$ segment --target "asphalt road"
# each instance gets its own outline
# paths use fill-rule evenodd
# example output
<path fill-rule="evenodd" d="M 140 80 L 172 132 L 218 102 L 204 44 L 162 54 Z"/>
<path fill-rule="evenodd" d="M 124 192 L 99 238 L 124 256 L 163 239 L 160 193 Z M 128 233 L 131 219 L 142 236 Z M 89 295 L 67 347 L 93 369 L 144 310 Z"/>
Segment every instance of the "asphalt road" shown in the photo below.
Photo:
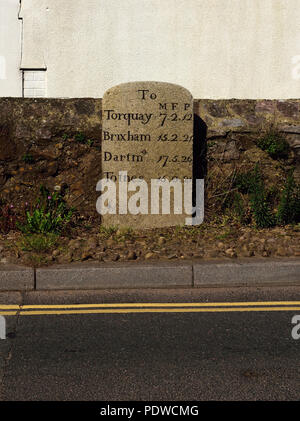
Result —
<path fill-rule="evenodd" d="M 53 292 L 0 294 L 0 304 L 31 305 L 36 314 L 19 314 L 6 317 L 8 339 L 0 341 L 0 399 L 4 401 L 67 401 L 154 400 L 159 401 L 198 400 L 300 400 L 300 341 L 292 338 L 292 317 L 300 312 L 295 310 L 282 311 L 274 310 L 274 304 L 262 305 L 269 311 L 251 311 L 258 305 L 246 303 L 241 311 L 235 311 L 242 306 L 227 303 L 253 302 L 300 301 L 300 287 L 259 288 L 152 290 Z M 191 312 L 189 307 L 180 307 L 182 312 L 164 312 L 168 307 L 149 312 L 143 312 L 143 303 L 202 303 L 196 312 Z M 124 307 L 113 307 L 113 313 L 106 313 L 102 306 L 100 312 L 89 314 L 96 309 L 87 304 L 140 303 L 133 313 L 124 313 Z M 48 309 L 49 304 L 66 305 L 85 304 L 78 309 L 88 313 L 68 314 L 61 307 Z"/>

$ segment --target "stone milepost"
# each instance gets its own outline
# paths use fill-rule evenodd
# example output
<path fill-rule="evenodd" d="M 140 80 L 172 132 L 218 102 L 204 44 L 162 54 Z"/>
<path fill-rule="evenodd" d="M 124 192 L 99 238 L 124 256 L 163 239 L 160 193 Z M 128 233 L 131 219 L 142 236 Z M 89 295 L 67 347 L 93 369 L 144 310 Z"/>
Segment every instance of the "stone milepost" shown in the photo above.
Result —
<path fill-rule="evenodd" d="M 107 90 L 103 97 L 102 114 L 103 125 L 102 134 L 102 177 L 116 182 L 118 190 L 119 171 L 126 171 L 128 182 L 134 179 L 142 179 L 148 183 L 149 191 L 149 213 L 136 215 L 128 214 L 119 214 L 118 209 L 115 215 L 109 214 L 103 215 L 103 224 L 107 226 L 116 225 L 137 228 L 172 226 L 184 223 L 186 216 L 183 209 L 182 214 L 174 214 L 172 207 L 172 193 L 171 197 L 171 213 L 167 215 L 153 215 L 150 208 L 151 198 L 151 179 L 166 179 L 170 181 L 177 179 L 182 181 L 186 178 L 192 179 L 193 155 L 193 98 L 190 92 L 181 86 L 160 82 L 133 82 L 119 85 Z M 128 198 L 134 193 L 128 192 Z"/>

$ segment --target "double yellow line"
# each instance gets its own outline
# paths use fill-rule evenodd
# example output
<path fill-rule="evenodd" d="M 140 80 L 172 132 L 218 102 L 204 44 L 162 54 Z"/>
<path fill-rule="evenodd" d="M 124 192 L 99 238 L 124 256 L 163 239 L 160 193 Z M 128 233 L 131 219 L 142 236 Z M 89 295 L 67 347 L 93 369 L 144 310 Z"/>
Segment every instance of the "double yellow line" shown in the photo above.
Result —
<path fill-rule="evenodd" d="M 32 305 L 0 305 L 0 315 L 8 316 L 22 315 L 20 316 L 49 315 L 101 314 L 118 314 L 141 313 L 189 313 L 212 312 L 254 312 L 287 311 L 300 311 L 300 301 L 273 301 L 269 302 L 265 301 L 259 302 L 227 302 L 205 303 L 127 303 L 93 304 Z"/>

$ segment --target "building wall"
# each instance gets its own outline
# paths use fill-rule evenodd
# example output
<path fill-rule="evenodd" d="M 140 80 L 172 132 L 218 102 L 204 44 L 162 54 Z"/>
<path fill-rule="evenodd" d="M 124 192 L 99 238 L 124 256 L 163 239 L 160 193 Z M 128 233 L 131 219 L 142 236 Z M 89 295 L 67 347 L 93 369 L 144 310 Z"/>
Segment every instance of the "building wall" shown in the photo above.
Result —
<path fill-rule="evenodd" d="M 190 90 L 195 98 L 266 98 L 300 98 L 300 0 L 102 0 L 22 0 L 21 16 L 23 21 L 22 69 L 46 70 L 47 87 L 46 97 L 102 97 L 105 90 L 119 83 L 140 80 L 156 80 L 180 84 Z M 16 7 L 17 0 L 0 0 L 11 8 Z M 16 95 L 17 87 L 13 86 L 10 90 L 0 91 L 1 96 L 5 92 Z M 12 22 L 16 29 L 19 22 Z M 8 33 L 13 32 L 11 25 Z M 14 61 L 16 53 L 14 48 Z"/>
<path fill-rule="evenodd" d="M 18 19 L 19 7 L 20 9 L 19 0 L 0 0 L 0 97 L 8 96 L 19 97 L 22 95 L 22 72 L 20 71 L 21 53 L 21 34 L 22 22 Z"/>

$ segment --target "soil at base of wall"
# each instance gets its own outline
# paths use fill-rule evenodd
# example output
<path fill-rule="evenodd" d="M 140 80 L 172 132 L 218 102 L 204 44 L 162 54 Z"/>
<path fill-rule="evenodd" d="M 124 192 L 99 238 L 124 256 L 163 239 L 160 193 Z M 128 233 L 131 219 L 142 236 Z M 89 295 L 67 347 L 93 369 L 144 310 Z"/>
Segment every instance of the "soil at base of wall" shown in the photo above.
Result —
<path fill-rule="evenodd" d="M 264 229 L 254 229 L 232 222 L 225 223 L 205 223 L 198 227 L 176 227 L 135 232 L 127 229 L 123 230 L 107 230 L 91 227 L 73 232 L 72 237 L 66 236 L 55 237 L 51 236 L 31 235 L 26 239 L 22 234 L 15 232 L 0 236 L 0 264 L 17 264 L 37 267 L 55 264 L 88 261 L 94 262 L 139 261 L 161 261 L 201 259 L 218 259 L 222 258 L 235 259 L 239 257 L 259 257 L 263 258 L 278 257 L 300 257 L 300 225 Z"/>

